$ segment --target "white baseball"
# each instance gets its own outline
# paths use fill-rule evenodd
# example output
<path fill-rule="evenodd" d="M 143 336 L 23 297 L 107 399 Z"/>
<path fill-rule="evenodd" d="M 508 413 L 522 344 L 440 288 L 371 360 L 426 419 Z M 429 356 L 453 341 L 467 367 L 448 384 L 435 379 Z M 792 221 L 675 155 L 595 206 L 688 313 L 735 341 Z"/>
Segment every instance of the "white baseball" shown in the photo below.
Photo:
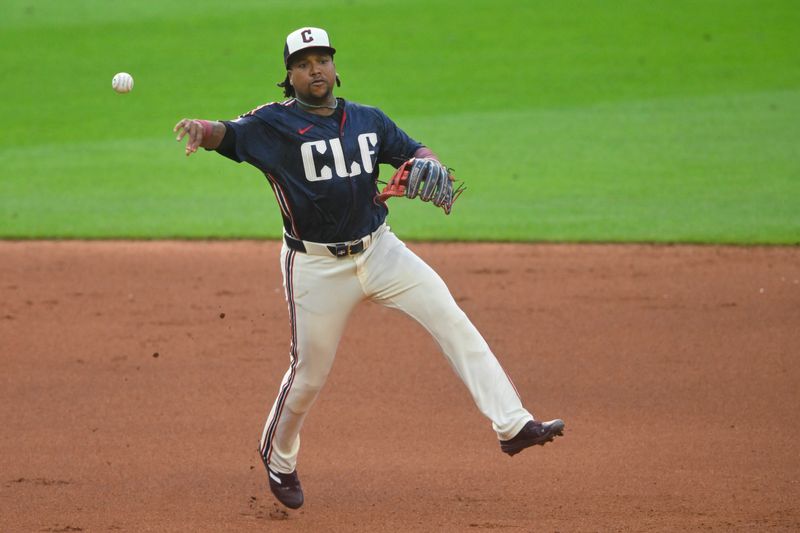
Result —
<path fill-rule="evenodd" d="M 125 72 L 122 72 L 115 74 L 112 80 L 112 87 L 116 92 L 121 93 L 125 93 L 130 92 L 133 88 L 134 82 L 133 77 L 129 74 Z"/>

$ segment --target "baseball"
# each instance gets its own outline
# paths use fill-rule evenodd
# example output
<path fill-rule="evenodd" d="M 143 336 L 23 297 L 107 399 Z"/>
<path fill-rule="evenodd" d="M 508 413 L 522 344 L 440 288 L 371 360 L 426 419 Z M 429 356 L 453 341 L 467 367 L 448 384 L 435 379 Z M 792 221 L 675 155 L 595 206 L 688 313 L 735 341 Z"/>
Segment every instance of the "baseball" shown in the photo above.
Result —
<path fill-rule="evenodd" d="M 125 72 L 122 72 L 115 74 L 112 80 L 112 88 L 118 93 L 126 93 L 131 91 L 134 85 L 134 81 L 131 75 Z"/>

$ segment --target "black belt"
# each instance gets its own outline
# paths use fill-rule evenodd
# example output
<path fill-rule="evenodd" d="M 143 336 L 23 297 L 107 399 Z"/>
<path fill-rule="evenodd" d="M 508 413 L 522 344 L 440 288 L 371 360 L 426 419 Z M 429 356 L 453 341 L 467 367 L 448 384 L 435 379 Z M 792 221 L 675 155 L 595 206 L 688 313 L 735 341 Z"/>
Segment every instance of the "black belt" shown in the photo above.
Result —
<path fill-rule="evenodd" d="M 322 255 L 319 251 L 325 249 L 333 256 L 338 257 L 342 257 L 356 255 L 362 252 L 366 249 L 364 239 L 342 243 L 333 243 L 329 244 L 317 243 L 309 243 L 284 234 L 284 240 L 289 248 L 298 252 Z"/>

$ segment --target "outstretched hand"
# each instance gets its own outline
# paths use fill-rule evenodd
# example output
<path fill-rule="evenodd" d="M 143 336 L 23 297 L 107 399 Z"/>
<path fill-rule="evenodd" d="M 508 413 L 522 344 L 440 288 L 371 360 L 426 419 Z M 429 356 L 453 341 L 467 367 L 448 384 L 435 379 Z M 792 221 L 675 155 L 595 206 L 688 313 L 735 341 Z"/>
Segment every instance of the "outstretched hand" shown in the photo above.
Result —
<path fill-rule="evenodd" d="M 179 132 L 175 140 L 180 142 L 184 137 L 188 136 L 185 151 L 187 157 L 198 150 L 205 136 L 206 129 L 200 120 L 190 119 L 183 118 L 173 127 L 173 132 Z"/>

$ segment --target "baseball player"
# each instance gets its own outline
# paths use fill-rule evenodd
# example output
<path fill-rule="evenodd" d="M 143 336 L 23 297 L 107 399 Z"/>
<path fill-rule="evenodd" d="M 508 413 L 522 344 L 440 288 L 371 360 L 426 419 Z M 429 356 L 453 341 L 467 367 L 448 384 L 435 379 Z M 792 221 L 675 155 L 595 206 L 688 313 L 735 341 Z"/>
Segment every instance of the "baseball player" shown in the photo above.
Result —
<path fill-rule="evenodd" d="M 305 501 L 296 468 L 303 422 L 328 376 L 348 315 L 359 302 L 368 299 L 407 313 L 430 332 L 469 391 L 478 409 L 491 421 L 502 451 L 512 456 L 530 446 L 542 445 L 563 433 L 564 423 L 558 419 L 540 423 L 524 408 L 516 390 L 479 332 L 458 306 L 439 275 L 402 243 L 385 223 L 388 211 L 385 201 L 390 196 L 422 197 L 449 212 L 459 192 L 452 189 L 453 177 L 430 149 L 410 137 L 379 109 L 334 97 L 334 87 L 340 85 L 329 35 L 321 28 L 305 27 L 288 34 L 283 51 L 287 77 L 278 85 L 284 89 L 285 101 L 265 104 L 231 121 L 214 121 L 183 118 L 174 127 L 179 142 L 186 136 L 186 156 L 204 147 L 233 160 L 252 164 L 265 175 L 276 197 L 283 219 L 284 237 L 280 258 L 291 329 L 290 362 L 260 438 L 259 454 L 267 470 L 270 489 L 278 500 L 291 509 L 299 508 Z M 381 163 L 402 169 L 392 179 L 393 190 L 379 194 L 377 183 Z"/>

